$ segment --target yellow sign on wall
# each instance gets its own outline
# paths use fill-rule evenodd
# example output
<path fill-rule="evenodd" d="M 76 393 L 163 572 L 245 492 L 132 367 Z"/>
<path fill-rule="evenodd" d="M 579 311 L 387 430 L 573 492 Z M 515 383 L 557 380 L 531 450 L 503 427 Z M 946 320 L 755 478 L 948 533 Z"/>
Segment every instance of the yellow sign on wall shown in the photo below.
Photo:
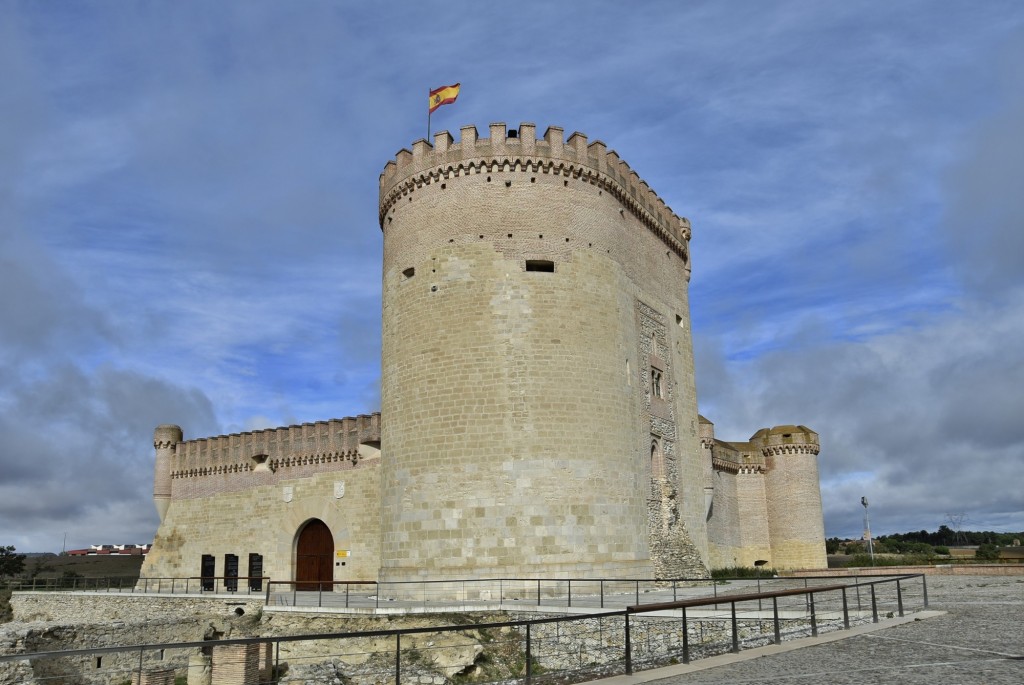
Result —
<path fill-rule="evenodd" d="M 346 558 L 350 556 L 350 550 L 336 550 L 336 557 L 339 558 Z"/>

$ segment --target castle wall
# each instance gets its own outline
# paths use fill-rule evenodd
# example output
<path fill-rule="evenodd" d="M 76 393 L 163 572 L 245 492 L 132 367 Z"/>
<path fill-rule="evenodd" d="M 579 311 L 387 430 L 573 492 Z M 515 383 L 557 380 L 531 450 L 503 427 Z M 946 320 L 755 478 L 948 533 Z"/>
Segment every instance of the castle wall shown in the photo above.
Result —
<path fill-rule="evenodd" d="M 294 578 L 295 536 L 304 523 L 315 517 L 325 522 L 333 534 L 335 550 L 351 550 L 351 557 L 336 559 L 335 580 L 375 580 L 379 561 L 380 414 L 376 414 L 168 444 L 167 437 L 181 428 L 161 425 L 156 431 L 157 465 L 155 492 L 158 508 L 163 505 L 162 521 L 141 573 L 144 578 L 200 576 L 202 555 L 214 555 L 216 576 L 224 576 L 225 554 L 237 555 L 240 576 L 248 575 L 249 554 L 262 554 L 263 575 L 282 581 Z M 169 482 L 170 498 L 159 496 Z"/>
<path fill-rule="evenodd" d="M 469 568 L 491 575 L 562 574 L 651 575 L 648 500 L 651 492 L 650 441 L 656 431 L 675 462 L 675 483 L 685 520 L 693 520 L 704 541 L 695 435 L 696 412 L 686 294 L 688 267 L 683 226 L 618 159 L 576 133 L 563 145 L 559 129 L 537 141 L 531 125 L 520 127 L 521 138 L 506 138 L 505 125 L 494 125 L 489 139 L 477 139 L 475 128 L 463 129 L 461 144 L 439 133 L 434 148 L 421 141 L 386 168 L 381 180 L 381 222 L 384 233 L 384 277 L 382 407 L 384 427 L 382 579 L 460 576 Z M 642 341 L 640 311 L 659 322 L 667 396 L 652 414 L 649 356 Z M 527 270 L 527 260 L 544 260 L 551 271 Z"/>
<path fill-rule="evenodd" d="M 321 473 L 306 477 L 250 486 L 207 496 L 172 500 L 140 574 L 145 578 L 200 577 L 202 555 L 213 555 L 216 563 L 215 576 L 223 576 L 225 555 L 233 554 L 239 557 L 239 576 L 246 576 L 249 553 L 263 555 L 263 575 L 276 580 L 295 579 L 295 537 L 304 523 L 315 518 L 327 524 L 333 536 L 335 550 L 350 550 L 350 557 L 335 559 L 334 580 L 376 580 L 379 563 L 380 516 L 379 457 L 365 461 L 356 469 L 340 473 Z M 337 483 L 344 483 L 343 496 L 337 497 Z M 239 587 L 244 593 L 246 583 L 240 580 Z"/>
<path fill-rule="evenodd" d="M 735 474 L 717 470 L 713 474 L 714 491 L 711 514 L 708 520 L 709 554 L 711 568 L 725 568 L 739 565 L 742 544 L 740 530 L 739 508 Z"/>

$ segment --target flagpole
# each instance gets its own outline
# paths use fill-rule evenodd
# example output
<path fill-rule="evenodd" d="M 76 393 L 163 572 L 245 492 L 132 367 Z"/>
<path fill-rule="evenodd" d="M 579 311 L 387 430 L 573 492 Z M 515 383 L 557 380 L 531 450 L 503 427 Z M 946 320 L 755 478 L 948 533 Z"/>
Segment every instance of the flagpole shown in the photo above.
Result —
<path fill-rule="evenodd" d="M 430 138 L 431 124 L 430 118 L 432 113 L 430 107 L 430 90 L 428 86 L 428 125 L 426 141 L 429 143 Z"/>

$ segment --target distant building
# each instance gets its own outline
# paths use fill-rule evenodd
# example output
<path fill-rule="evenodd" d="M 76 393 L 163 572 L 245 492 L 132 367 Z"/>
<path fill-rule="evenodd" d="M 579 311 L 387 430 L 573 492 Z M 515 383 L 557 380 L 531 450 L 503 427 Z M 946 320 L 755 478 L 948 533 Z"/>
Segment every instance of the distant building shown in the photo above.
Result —
<path fill-rule="evenodd" d="M 66 554 L 72 556 L 116 555 L 133 555 L 135 556 L 148 554 L 152 544 L 124 544 L 118 545 L 105 544 L 101 545 L 92 545 L 88 548 L 72 550 L 66 550 Z"/>

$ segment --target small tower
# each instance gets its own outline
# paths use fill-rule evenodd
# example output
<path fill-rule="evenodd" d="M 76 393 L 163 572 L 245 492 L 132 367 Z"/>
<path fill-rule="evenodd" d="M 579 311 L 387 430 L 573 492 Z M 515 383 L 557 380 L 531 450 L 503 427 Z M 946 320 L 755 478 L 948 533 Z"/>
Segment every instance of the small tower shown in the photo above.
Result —
<path fill-rule="evenodd" d="M 817 458 L 820 450 L 818 434 L 805 426 L 786 425 L 758 431 L 749 441 L 759 448 L 765 459 L 765 492 L 772 565 L 780 569 L 825 568 L 827 563 Z"/>
<path fill-rule="evenodd" d="M 153 500 L 162 522 L 171 502 L 171 460 L 177 444 L 183 441 L 183 431 L 178 425 L 164 424 L 157 427 L 154 432 L 155 463 Z"/>

